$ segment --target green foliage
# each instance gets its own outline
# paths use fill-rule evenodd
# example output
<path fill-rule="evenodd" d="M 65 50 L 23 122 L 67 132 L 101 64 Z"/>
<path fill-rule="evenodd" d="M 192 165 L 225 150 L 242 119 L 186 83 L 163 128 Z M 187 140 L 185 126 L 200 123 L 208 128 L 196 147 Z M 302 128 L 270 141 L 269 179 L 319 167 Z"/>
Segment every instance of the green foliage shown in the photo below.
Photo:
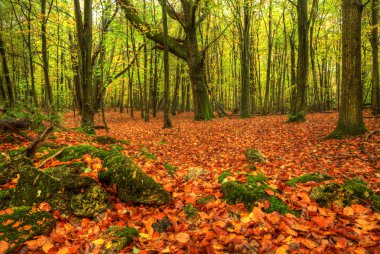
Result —
<path fill-rule="evenodd" d="M 318 173 L 310 173 L 303 175 L 299 177 L 292 178 L 292 179 L 287 181 L 286 184 L 288 184 L 290 186 L 296 186 L 298 182 L 302 183 L 311 182 L 309 181 L 320 182 L 332 179 L 330 176 L 323 174 L 316 172 Z"/>
<path fill-rule="evenodd" d="M 191 204 L 186 204 L 184 208 L 184 212 L 185 212 L 188 218 L 195 218 L 198 214 L 199 210 L 196 208 Z"/>
<path fill-rule="evenodd" d="M 224 179 L 227 178 L 227 177 L 232 175 L 232 173 L 230 171 L 226 170 L 227 171 L 223 171 L 218 177 L 218 181 L 219 183 L 223 183 Z"/>
<path fill-rule="evenodd" d="M 207 195 L 209 196 L 205 196 L 200 198 L 195 202 L 200 205 L 205 205 L 211 202 L 212 201 L 216 200 L 215 196 L 211 195 Z"/>
<path fill-rule="evenodd" d="M 164 166 L 166 168 L 167 172 L 170 176 L 174 176 L 175 175 L 178 168 L 178 167 L 170 165 L 172 164 L 166 163 L 165 163 Z"/>
<path fill-rule="evenodd" d="M 157 159 L 156 156 L 149 152 L 147 148 L 146 147 L 142 147 L 144 148 L 141 148 L 141 155 L 148 159 L 155 160 Z"/>

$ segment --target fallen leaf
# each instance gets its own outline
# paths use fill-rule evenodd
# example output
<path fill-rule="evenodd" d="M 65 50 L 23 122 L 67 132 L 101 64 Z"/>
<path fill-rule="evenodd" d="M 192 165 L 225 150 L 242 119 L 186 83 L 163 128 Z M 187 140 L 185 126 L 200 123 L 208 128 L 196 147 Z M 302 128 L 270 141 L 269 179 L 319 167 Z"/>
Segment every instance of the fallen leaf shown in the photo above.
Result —
<path fill-rule="evenodd" d="M 175 239 L 181 243 L 187 243 L 190 239 L 190 238 L 189 234 L 184 232 L 179 232 L 181 233 L 176 234 Z"/>
<path fill-rule="evenodd" d="M 5 241 L 0 241 L 0 254 L 4 254 L 6 253 L 9 246 L 7 242 Z"/>

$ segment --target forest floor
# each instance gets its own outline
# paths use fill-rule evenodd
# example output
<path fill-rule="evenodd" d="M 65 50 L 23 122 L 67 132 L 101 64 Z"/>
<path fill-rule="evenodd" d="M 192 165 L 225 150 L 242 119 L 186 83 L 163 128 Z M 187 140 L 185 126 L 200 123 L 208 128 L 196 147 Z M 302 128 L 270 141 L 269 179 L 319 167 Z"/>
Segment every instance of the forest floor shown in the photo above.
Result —
<path fill-rule="evenodd" d="M 327 182 L 341 183 L 348 179 L 360 176 L 376 194 L 380 192 L 380 134 L 373 135 L 365 142 L 367 135 L 339 140 L 322 140 L 334 129 L 338 117 L 337 113 L 308 114 L 306 123 L 286 124 L 286 116 L 257 116 L 247 119 L 233 117 L 204 122 L 193 121 L 191 112 L 173 117 L 173 129 L 162 129 L 162 116 L 157 117 L 146 124 L 140 117 L 139 112 L 135 112 L 135 118 L 131 119 L 128 113 L 121 114 L 109 111 L 106 115 L 110 130 L 108 134 L 115 138 L 129 141 L 124 152 L 129 157 L 170 193 L 172 200 L 170 204 L 160 207 L 138 206 L 120 202 L 116 197 L 112 199 L 111 208 L 97 220 L 72 218 L 60 219 L 50 236 L 29 241 L 22 252 L 48 253 L 47 242 L 52 250 L 62 253 L 96 252 L 93 243 L 105 229 L 112 225 L 126 225 L 136 228 L 140 235 L 123 251 L 138 253 L 287 253 L 363 253 L 380 253 L 380 213 L 368 204 L 355 204 L 345 207 L 334 205 L 324 208 L 309 197 L 312 188 L 321 184 L 316 182 L 298 183 L 295 188 L 285 184 L 287 180 L 308 173 L 318 172 L 330 175 L 333 179 Z M 246 174 L 263 173 L 267 178 L 267 183 L 282 193 L 277 195 L 292 209 L 302 211 L 300 218 L 290 214 L 281 215 L 277 212 L 267 214 L 261 210 L 267 202 L 258 203 L 250 213 L 243 204 L 229 205 L 224 200 L 218 177 L 225 170 L 230 171 L 235 179 L 244 181 Z M 71 131 L 53 133 L 56 137 L 53 142 L 72 145 L 87 143 L 94 145 L 87 136 Z M 251 170 L 243 152 L 248 148 L 258 148 L 267 158 L 267 162 L 256 163 L 257 171 Z M 167 232 L 158 233 L 151 225 L 166 217 L 172 223 Z M 365 120 L 368 131 L 380 130 L 380 118 L 373 118 L 367 112 Z M 1 144 L 0 153 L 29 144 L 21 141 Z M 186 176 L 193 167 L 208 170 L 206 174 L 187 180 Z M 71 113 L 65 116 L 65 126 L 74 127 L 81 121 Z M 191 219 L 183 208 L 189 203 L 198 208 L 198 215 Z M 214 194 L 216 199 L 205 205 L 195 203 L 198 198 Z M 169 170 L 165 166 L 166 162 L 178 169 Z M 105 130 L 99 130 L 96 135 L 106 135 Z M 52 160 L 44 166 L 50 166 L 56 162 Z M 361 151 L 364 143 L 366 152 Z M 36 166 L 40 163 L 37 155 Z M 96 121 L 101 124 L 100 116 Z"/>

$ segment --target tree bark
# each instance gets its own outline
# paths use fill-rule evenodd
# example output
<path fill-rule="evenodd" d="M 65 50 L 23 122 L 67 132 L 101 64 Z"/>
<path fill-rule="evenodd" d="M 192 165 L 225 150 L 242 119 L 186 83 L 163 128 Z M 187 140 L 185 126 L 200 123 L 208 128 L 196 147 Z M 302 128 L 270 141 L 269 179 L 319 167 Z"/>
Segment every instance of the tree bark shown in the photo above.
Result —
<path fill-rule="evenodd" d="M 341 106 L 339 112 L 339 117 L 337 127 L 328 137 L 337 137 L 352 136 L 362 134 L 366 132 L 362 112 L 362 94 L 361 71 L 361 31 L 362 11 L 363 7 L 360 0 L 346 0 L 342 2 L 342 91 Z"/>
<path fill-rule="evenodd" d="M 164 58 L 164 121 L 163 128 L 172 128 L 172 124 L 170 112 L 170 107 L 169 86 L 169 57 L 168 36 L 168 29 L 167 20 L 166 5 L 166 1 L 163 1 L 162 5 L 163 27 L 163 36 Z"/>
<path fill-rule="evenodd" d="M 14 95 L 12 87 L 12 82 L 10 76 L 7 60 L 6 55 L 4 42 L 0 32 L 0 54 L 2 58 L 2 65 L 3 73 L 5 81 L 6 92 L 8 99 L 8 106 L 12 108 L 13 107 L 15 102 Z"/>
<path fill-rule="evenodd" d="M 372 112 L 375 116 L 380 114 L 380 93 L 379 72 L 379 59 L 378 61 L 379 54 L 378 49 L 379 37 L 378 33 L 379 11 L 379 5 L 378 0 L 372 0 L 372 26 L 373 26 L 371 35 L 372 57 Z"/>

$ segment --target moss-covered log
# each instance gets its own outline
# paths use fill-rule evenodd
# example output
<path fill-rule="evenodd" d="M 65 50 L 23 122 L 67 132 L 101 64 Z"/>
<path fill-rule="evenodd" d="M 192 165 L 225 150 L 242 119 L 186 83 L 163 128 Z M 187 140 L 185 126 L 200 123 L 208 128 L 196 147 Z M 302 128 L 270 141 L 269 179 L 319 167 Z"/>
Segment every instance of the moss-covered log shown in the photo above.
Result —
<path fill-rule="evenodd" d="M 15 207 L 11 209 L 0 211 L 0 241 L 4 241 L 8 243 L 7 253 L 10 253 L 23 243 L 31 239 L 36 236 L 41 235 L 48 235 L 52 230 L 55 226 L 55 221 L 54 217 L 50 214 L 46 212 L 33 212 L 30 207 L 24 207 Z"/>
<path fill-rule="evenodd" d="M 289 185 L 294 187 L 295 186 L 300 182 L 300 183 L 304 183 L 312 181 L 317 182 L 321 182 L 332 179 L 330 176 L 324 174 L 318 173 L 308 173 L 310 174 L 301 175 L 303 176 L 293 178 L 285 183 L 287 183 Z"/>

